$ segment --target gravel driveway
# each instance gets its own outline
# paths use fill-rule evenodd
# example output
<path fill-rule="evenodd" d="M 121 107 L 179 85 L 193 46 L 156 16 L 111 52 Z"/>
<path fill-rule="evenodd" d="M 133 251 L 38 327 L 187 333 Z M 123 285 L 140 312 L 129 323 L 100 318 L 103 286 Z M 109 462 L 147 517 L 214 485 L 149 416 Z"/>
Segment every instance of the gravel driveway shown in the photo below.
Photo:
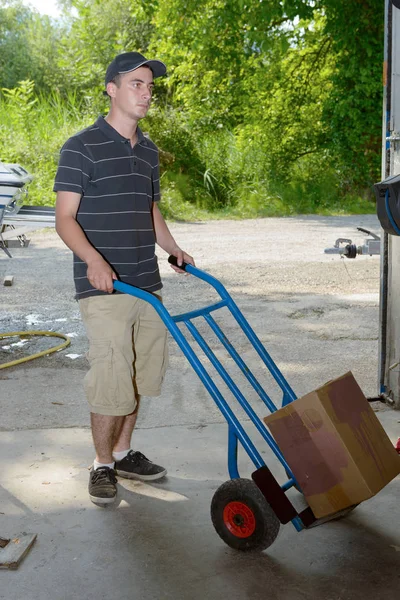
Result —
<path fill-rule="evenodd" d="M 363 243 L 366 235 L 355 230 L 359 226 L 379 233 L 378 219 L 373 215 L 345 217 L 326 217 L 312 216 L 234 221 L 230 220 L 188 223 L 168 223 L 179 245 L 194 256 L 197 265 L 222 281 L 298 395 L 302 394 L 351 369 L 367 397 L 377 395 L 380 261 L 378 256 L 361 256 L 351 260 L 323 253 L 338 237 L 351 238 L 357 245 Z M 14 275 L 14 286 L 0 288 L 1 298 L 0 331 L 52 330 L 70 335 L 71 346 L 60 352 L 0 372 L 2 394 L 5 405 L 1 425 L 2 429 L 88 425 L 88 414 L 82 390 L 82 380 L 87 368 L 85 356 L 87 344 L 73 290 L 71 253 L 52 229 L 30 234 L 31 241 L 27 248 L 12 248 L 13 259 L 0 254 L 0 276 Z M 223 418 L 172 339 L 170 345 L 171 358 L 162 399 L 149 400 L 141 415 L 140 427 L 166 426 L 174 424 L 220 422 Z M 210 303 L 215 297 L 210 288 L 193 277 L 176 275 L 169 267 L 164 253 L 159 251 L 160 265 L 163 278 L 165 304 L 173 314 Z M 0 362 L 7 362 L 58 343 L 55 338 L 40 338 L 17 345 L 18 339 L 2 340 L 0 348 Z M 251 348 L 229 316 L 221 313 L 221 319 L 230 340 L 236 343 L 243 358 L 263 377 L 264 369 L 257 364 Z M 228 359 L 217 349 L 224 361 Z"/>

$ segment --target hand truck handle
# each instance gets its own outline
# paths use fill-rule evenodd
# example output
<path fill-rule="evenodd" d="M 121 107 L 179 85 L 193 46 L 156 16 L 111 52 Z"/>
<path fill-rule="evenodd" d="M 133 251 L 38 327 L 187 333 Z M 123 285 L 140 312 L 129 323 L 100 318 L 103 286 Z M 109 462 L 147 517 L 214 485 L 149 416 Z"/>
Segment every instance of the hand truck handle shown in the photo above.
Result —
<path fill-rule="evenodd" d="M 178 265 L 178 262 L 176 257 L 172 255 L 171 254 L 168 258 L 168 262 L 172 265 L 185 271 L 186 271 L 186 268 L 188 265 L 189 264 L 183 261 L 182 264 L 183 265 Z"/>

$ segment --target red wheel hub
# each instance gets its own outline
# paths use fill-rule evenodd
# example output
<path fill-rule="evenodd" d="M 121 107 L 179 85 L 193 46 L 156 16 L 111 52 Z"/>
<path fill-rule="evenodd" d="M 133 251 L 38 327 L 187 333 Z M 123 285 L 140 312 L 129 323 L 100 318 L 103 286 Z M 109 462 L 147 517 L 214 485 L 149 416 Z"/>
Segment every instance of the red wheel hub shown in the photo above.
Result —
<path fill-rule="evenodd" d="M 231 501 L 225 507 L 223 513 L 223 521 L 229 531 L 235 536 L 241 538 L 246 538 L 251 536 L 254 532 L 256 528 L 256 520 L 253 511 L 244 503 L 236 501 Z"/>

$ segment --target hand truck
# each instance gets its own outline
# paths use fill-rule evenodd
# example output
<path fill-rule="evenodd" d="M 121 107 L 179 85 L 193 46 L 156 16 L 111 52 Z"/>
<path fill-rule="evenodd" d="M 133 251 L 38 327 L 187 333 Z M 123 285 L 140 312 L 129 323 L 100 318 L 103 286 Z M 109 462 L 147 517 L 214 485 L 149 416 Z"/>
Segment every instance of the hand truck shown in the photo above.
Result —
<path fill-rule="evenodd" d="M 225 418 L 228 424 L 228 471 L 231 479 L 220 486 L 214 494 L 211 504 L 211 517 L 215 530 L 225 543 L 235 549 L 245 551 L 261 551 L 272 545 L 278 535 L 281 524 L 291 522 L 298 531 L 344 516 L 355 507 L 350 507 L 324 519 L 317 519 L 309 506 L 298 513 L 285 492 L 293 486 L 301 491 L 291 470 L 274 439 L 192 321 L 203 318 L 271 413 L 279 409 L 267 394 L 212 316 L 213 312 L 226 306 L 283 392 L 282 407 L 296 399 L 296 395 L 221 282 L 209 274 L 192 265 L 184 263 L 180 268 L 212 286 L 222 300 L 203 308 L 172 316 L 157 297 L 151 293 L 119 281 L 114 281 L 114 289 L 149 302 L 157 312 Z M 178 326 L 179 323 L 184 324 L 266 442 L 285 469 L 288 479 L 283 485 L 279 484 L 267 466 L 245 430 Z M 237 462 L 238 442 L 242 445 L 256 468 L 250 479 L 240 478 Z M 178 266 L 174 255 L 167 258 L 171 264 Z"/>

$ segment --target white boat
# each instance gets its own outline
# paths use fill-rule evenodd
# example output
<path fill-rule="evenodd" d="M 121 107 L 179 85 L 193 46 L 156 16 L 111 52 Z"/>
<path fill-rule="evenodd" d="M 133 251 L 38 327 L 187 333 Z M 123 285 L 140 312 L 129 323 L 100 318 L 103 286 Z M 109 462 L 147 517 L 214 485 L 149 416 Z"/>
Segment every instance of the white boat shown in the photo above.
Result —
<path fill-rule="evenodd" d="M 55 221 L 54 208 L 42 206 L 30 206 L 23 203 L 27 197 L 29 183 L 33 180 L 33 175 L 28 172 L 25 168 L 18 164 L 4 163 L 0 161 L 0 248 L 4 250 L 9 257 L 12 257 L 7 247 L 7 241 L 13 238 L 17 238 L 22 246 L 27 245 L 26 233 L 31 230 L 47 227 L 54 227 Z"/>
<path fill-rule="evenodd" d="M 18 201 L 22 199 L 24 190 L 28 183 L 32 182 L 33 176 L 21 166 L 17 164 L 8 164 L 0 162 L 0 208 L 7 210 L 18 204 Z"/>

